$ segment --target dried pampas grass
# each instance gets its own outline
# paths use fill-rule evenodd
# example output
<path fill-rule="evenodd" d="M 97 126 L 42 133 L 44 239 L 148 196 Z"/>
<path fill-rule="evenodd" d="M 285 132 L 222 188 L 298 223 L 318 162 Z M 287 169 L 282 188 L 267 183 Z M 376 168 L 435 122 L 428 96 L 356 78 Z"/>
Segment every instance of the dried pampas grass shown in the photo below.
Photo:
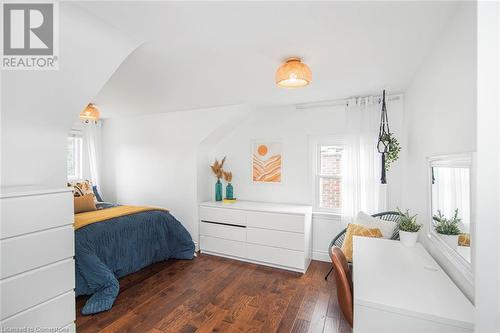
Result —
<path fill-rule="evenodd" d="M 220 164 L 216 158 L 214 164 L 210 166 L 214 174 L 217 178 L 219 180 L 222 178 L 224 173 L 223 168 L 224 162 L 225 164 L 226 157 L 225 157 L 221 160 Z"/>
<path fill-rule="evenodd" d="M 227 181 L 229 184 L 232 180 L 232 172 L 227 172 L 223 171 L 223 173 L 225 181 Z"/>

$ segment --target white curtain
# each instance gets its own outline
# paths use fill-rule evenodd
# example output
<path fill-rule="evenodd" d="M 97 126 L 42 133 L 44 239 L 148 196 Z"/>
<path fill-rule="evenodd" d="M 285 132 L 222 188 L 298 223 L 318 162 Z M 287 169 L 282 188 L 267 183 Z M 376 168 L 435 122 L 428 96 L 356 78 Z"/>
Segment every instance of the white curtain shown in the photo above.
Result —
<path fill-rule="evenodd" d="M 377 151 L 377 145 L 381 108 L 378 98 L 370 97 L 349 99 L 346 114 L 346 139 L 342 170 L 343 174 L 342 185 L 342 215 L 345 223 L 350 223 L 360 210 L 372 214 L 386 210 L 386 186 L 380 183 L 381 167 L 381 156 Z"/>
<path fill-rule="evenodd" d="M 84 142 L 86 146 L 87 159 L 89 164 L 89 168 L 92 182 L 99 190 L 99 180 L 100 182 L 99 173 L 99 123 L 92 121 L 87 122 L 89 123 L 84 123 L 84 132 L 83 130 L 84 138 Z"/>

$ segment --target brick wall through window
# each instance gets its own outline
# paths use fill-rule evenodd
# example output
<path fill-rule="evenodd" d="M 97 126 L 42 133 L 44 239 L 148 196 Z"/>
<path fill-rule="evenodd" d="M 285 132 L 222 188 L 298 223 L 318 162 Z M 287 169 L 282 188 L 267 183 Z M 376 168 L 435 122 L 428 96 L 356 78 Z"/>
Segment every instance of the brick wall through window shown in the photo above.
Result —
<path fill-rule="evenodd" d="M 341 172 L 342 156 L 343 148 L 336 146 L 321 146 L 320 149 L 318 177 L 319 202 L 318 203 L 319 208 L 329 210 L 339 210 L 341 207 L 341 195 L 342 183 Z"/>

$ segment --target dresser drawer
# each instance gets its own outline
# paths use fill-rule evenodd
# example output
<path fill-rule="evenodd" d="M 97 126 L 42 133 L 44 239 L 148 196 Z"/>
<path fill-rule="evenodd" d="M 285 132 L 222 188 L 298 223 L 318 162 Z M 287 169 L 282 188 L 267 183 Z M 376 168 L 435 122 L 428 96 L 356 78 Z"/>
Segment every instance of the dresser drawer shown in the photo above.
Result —
<path fill-rule="evenodd" d="M 72 224 L 74 219 L 73 202 L 73 197 L 72 192 L 63 192 L 37 196 L 29 196 L 5 198 L 1 200 L 2 209 L 0 210 L 1 218 L 0 239 L 60 226 Z"/>
<path fill-rule="evenodd" d="M 264 229 L 257 229 L 248 227 L 247 230 L 247 242 L 250 243 L 270 246 L 300 251 L 304 251 L 305 246 L 304 239 L 304 234 L 298 233 Z"/>
<path fill-rule="evenodd" d="M 219 208 L 203 207 L 203 205 L 200 209 L 200 221 L 218 222 L 222 223 L 246 226 L 246 219 L 245 212 L 238 210 Z"/>
<path fill-rule="evenodd" d="M 246 258 L 246 246 L 244 242 L 240 242 L 236 241 L 217 238 L 206 236 L 200 236 L 200 248 L 202 253 L 206 251 L 235 257 Z"/>
<path fill-rule="evenodd" d="M 242 241 L 242 242 L 246 241 L 246 227 L 231 226 L 205 222 L 200 222 L 200 235 L 204 236 L 208 236 L 221 238 L 231 240 Z"/>
<path fill-rule="evenodd" d="M 63 294 L 65 292 L 73 290 L 75 284 L 74 259 L 68 259 L 63 261 L 38 269 L 0 281 L 1 319 L 11 316 L 23 310 L 46 301 L 55 296 Z"/>
<path fill-rule="evenodd" d="M 304 252 L 272 247 L 266 246 L 247 243 L 247 257 L 248 259 L 266 263 L 293 268 L 300 270 L 304 270 L 305 263 L 305 259 Z"/>
<path fill-rule="evenodd" d="M 304 215 L 279 214 L 275 213 L 251 212 L 247 212 L 247 226 L 252 227 L 286 231 L 304 233 Z"/>
<path fill-rule="evenodd" d="M 4 278 L 64 259 L 74 257 L 74 230 L 72 225 L 67 227 L 57 228 L 17 237 L 0 240 L 0 251 L 2 255 L 0 278 Z"/>
<path fill-rule="evenodd" d="M 75 295 L 73 291 L 71 291 L 20 313 L 0 322 L 0 326 L 5 329 L 22 328 L 28 327 L 39 328 L 62 328 L 72 323 L 75 319 Z"/>

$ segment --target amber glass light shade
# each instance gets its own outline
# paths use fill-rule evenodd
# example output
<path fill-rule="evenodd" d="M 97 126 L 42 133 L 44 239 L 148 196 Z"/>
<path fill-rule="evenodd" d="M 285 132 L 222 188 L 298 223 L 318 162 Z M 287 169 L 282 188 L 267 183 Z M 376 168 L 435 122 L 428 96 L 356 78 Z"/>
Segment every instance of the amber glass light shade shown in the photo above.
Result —
<path fill-rule="evenodd" d="M 300 58 L 288 58 L 286 62 L 279 67 L 276 73 L 276 84 L 281 87 L 290 88 L 295 88 L 302 87 L 307 85 L 311 82 L 312 78 L 312 73 L 310 69 L 306 64 L 302 63 Z"/>
<path fill-rule="evenodd" d="M 87 121 L 96 121 L 99 119 L 100 115 L 100 113 L 94 104 L 90 103 L 80 114 L 80 119 Z"/>

